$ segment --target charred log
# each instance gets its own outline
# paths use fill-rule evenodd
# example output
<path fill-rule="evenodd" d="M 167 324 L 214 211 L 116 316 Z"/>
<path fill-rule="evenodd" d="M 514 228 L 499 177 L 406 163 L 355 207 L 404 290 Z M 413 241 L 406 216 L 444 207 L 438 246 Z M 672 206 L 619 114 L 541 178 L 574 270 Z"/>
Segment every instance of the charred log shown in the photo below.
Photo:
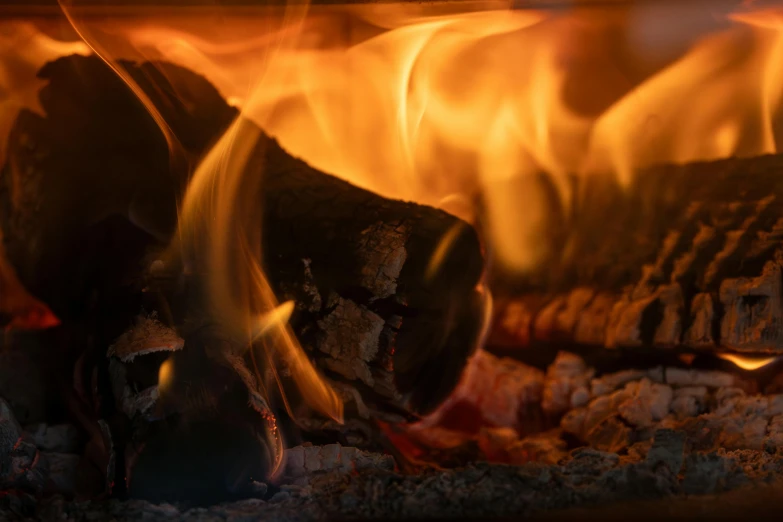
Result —
<path fill-rule="evenodd" d="M 10 136 L 9 159 L 0 179 L 0 197 L 5 247 L 21 281 L 73 329 L 93 332 L 91 364 L 98 364 L 102 351 L 130 328 L 141 308 L 158 311 L 162 322 L 181 331 L 186 340 L 208 322 L 194 324 L 193 291 L 183 290 L 180 276 L 152 274 L 155 256 L 171 239 L 175 225 L 177 200 L 198 158 L 203 155 L 237 114 L 206 81 L 191 72 L 166 64 L 121 64 L 159 109 L 178 141 L 171 150 L 149 113 L 115 74 L 97 58 L 71 56 L 46 65 L 39 75 L 49 82 L 40 95 L 46 116 L 22 112 Z M 416 204 L 388 200 L 314 169 L 287 154 L 275 141 L 262 135 L 249 164 L 264 174 L 264 191 L 256 195 L 264 214 L 257 228 L 264 241 L 265 269 L 281 300 L 293 298 L 298 306 L 291 322 L 303 345 L 319 367 L 361 406 L 402 419 L 432 410 L 451 392 L 473 348 L 481 325 L 482 295 L 475 290 L 483 267 L 477 236 L 471 227 L 443 212 Z M 435 275 L 428 274 L 430 260 L 442 238 L 455 226 L 461 230 Z M 108 384 L 109 370 L 98 371 L 98 378 Z"/>
<path fill-rule="evenodd" d="M 608 347 L 684 347 L 714 350 L 718 347 L 739 352 L 776 353 L 783 351 L 783 326 L 779 319 L 781 312 L 781 261 L 783 254 L 783 190 L 779 174 L 783 168 L 783 156 L 772 156 L 654 167 L 637 174 L 636 181 L 626 192 L 607 179 L 585 181 L 584 198 L 574 211 L 575 217 L 566 227 L 562 258 L 552 261 L 546 274 L 537 274 L 545 284 L 523 283 L 525 298 L 512 298 L 500 311 L 498 344 L 556 341 Z"/>

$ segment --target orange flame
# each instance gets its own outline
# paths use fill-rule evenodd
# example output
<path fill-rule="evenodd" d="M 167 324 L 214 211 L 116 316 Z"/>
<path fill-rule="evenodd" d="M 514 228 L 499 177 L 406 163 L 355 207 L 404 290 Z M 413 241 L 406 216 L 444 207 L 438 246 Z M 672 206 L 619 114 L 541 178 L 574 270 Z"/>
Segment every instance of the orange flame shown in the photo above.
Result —
<path fill-rule="evenodd" d="M 691 161 L 777 152 L 781 141 L 779 121 L 783 88 L 783 26 L 781 10 L 721 12 L 721 6 L 631 5 L 550 11 L 502 10 L 497 2 L 486 4 L 490 11 L 439 14 L 443 8 L 400 5 L 285 10 L 281 16 L 266 8 L 249 17 L 220 10 L 218 19 L 192 14 L 152 17 L 81 18 L 78 25 L 93 47 L 109 60 L 124 57 L 167 60 L 203 73 L 248 118 L 279 139 L 284 148 L 319 168 L 387 196 L 435 205 L 456 197 L 472 203 L 448 209 L 471 221 L 481 212 L 493 253 L 505 264 L 523 271 L 534 267 L 548 255 L 543 246 L 554 208 L 567 209 L 574 197 L 568 177 L 612 173 L 621 184 L 633 183 L 634 172 L 652 163 Z"/>
<path fill-rule="evenodd" d="M 744 370 L 751 371 L 757 370 L 767 366 L 779 360 L 781 358 L 777 356 L 757 358 L 759 357 L 751 357 L 732 354 L 717 354 L 720 358 L 731 362 L 738 367 Z"/>

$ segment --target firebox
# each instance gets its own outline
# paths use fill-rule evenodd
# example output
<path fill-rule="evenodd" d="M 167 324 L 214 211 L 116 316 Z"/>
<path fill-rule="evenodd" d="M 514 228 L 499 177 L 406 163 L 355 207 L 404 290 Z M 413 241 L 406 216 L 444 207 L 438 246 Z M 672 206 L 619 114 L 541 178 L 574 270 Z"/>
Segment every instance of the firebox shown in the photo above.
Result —
<path fill-rule="evenodd" d="M 757 0 L 477 1 L 40 0 L 0 3 L 0 315 L 5 329 L 0 355 L 0 518 L 51 520 L 483 520 L 497 518 L 746 515 L 778 507 L 783 484 L 783 2 Z"/>

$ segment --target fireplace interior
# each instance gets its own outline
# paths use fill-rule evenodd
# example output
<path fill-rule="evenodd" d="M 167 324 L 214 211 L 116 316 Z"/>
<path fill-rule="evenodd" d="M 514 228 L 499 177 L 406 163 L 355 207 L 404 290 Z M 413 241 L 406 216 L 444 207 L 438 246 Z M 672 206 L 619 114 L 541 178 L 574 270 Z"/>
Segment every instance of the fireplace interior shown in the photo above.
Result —
<path fill-rule="evenodd" d="M 309 3 L 244 1 L 44 0 L 0 3 L 0 314 L 0 520 L 383 520 L 754 516 L 783 507 L 783 72 L 783 4 L 772 1 L 471 1 Z"/>

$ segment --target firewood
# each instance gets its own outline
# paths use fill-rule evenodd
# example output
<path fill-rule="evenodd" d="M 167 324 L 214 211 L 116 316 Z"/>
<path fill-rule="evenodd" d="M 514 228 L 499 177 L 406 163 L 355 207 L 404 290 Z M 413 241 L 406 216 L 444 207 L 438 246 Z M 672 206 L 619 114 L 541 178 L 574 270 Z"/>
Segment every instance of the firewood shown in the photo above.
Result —
<path fill-rule="evenodd" d="M 518 289 L 499 305 L 497 344 L 522 345 L 553 341 L 611 347 L 686 347 L 712 350 L 723 349 L 749 353 L 783 353 L 783 324 L 781 320 L 781 266 L 783 259 L 783 184 L 779 175 L 783 170 L 783 154 L 676 165 L 658 165 L 639 172 L 629 188 L 621 188 L 608 176 L 575 181 L 580 195 L 563 230 L 553 231 L 552 241 L 561 241 L 557 258 L 544 263 L 541 270 L 517 281 Z"/>
<path fill-rule="evenodd" d="M 116 321 L 117 308 L 157 307 L 140 289 L 148 253 L 166 245 L 175 229 L 176 200 L 193 166 L 237 114 L 202 77 L 169 64 L 122 64 L 157 106 L 181 144 L 180 155 L 170 159 L 166 142 L 146 110 L 115 74 L 97 58 L 73 56 L 46 65 L 39 75 L 49 82 L 40 95 L 46 117 L 22 111 L 10 136 L 9 160 L 0 179 L 0 209 L 8 254 L 24 285 L 46 302 L 63 321 L 82 322 L 113 313 L 112 330 L 103 332 L 98 342 L 109 345 L 130 326 L 131 317 Z M 291 322 L 304 348 L 329 379 L 357 389 L 363 401 L 380 411 L 411 416 L 431 411 L 451 392 L 475 344 L 482 322 L 483 297 L 476 289 L 484 264 L 475 230 L 445 212 L 416 204 L 389 200 L 316 170 L 285 152 L 275 141 L 262 135 L 248 166 L 263 176 L 263 192 L 256 195 L 264 214 L 257 226 L 263 238 L 265 270 L 280 300 L 294 299 L 297 307 Z M 439 242 L 456 226 L 460 231 L 436 273 L 428 274 L 428 267 Z M 181 325 L 188 313 L 169 293 L 164 298 L 171 307 L 171 326 Z M 112 311 L 90 308 L 78 296 L 97 291 Z M 127 216 L 141 229 L 117 224 L 116 214 Z M 119 243 L 115 248 L 105 241 L 113 235 Z"/>

